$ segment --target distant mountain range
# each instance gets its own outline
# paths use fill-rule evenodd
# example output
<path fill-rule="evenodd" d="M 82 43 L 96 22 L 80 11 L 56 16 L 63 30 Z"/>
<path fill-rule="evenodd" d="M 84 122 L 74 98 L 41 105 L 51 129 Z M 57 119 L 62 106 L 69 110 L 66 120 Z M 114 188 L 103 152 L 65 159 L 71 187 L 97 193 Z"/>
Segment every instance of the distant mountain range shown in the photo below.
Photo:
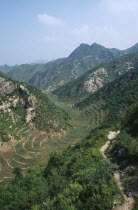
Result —
<path fill-rule="evenodd" d="M 37 60 L 33 62 L 27 63 L 30 64 L 42 64 L 50 62 L 49 60 L 45 59 L 40 59 L 38 60 Z"/>
<path fill-rule="evenodd" d="M 87 72 L 83 75 L 72 81 L 63 86 L 62 86 L 57 89 L 53 91 L 53 94 L 57 95 L 63 100 L 80 100 L 85 97 L 92 93 L 96 92 L 98 90 L 106 84 L 114 80 L 124 73 L 132 70 L 133 69 L 138 68 L 138 51 L 134 53 L 122 56 L 113 60 L 106 62 L 95 67 L 91 70 Z"/>
<path fill-rule="evenodd" d="M 96 43 L 95 43 L 91 45 L 86 44 L 82 44 L 77 48 L 66 58 L 57 59 L 57 60 L 49 62 L 45 64 L 36 64 L 32 65 L 26 64 L 21 65 L 12 67 L 9 72 L 7 71 L 4 73 L 7 73 L 11 78 L 31 84 L 41 89 L 46 90 L 53 90 L 77 78 L 81 75 L 85 73 L 94 67 L 102 63 L 113 59 L 124 55 L 138 51 L 138 43 L 130 48 L 125 50 L 120 50 L 113 48 L 112 49 L 106 48 Z M 0 67 L 0 70 L 4 72 L 3 67 Z"/>

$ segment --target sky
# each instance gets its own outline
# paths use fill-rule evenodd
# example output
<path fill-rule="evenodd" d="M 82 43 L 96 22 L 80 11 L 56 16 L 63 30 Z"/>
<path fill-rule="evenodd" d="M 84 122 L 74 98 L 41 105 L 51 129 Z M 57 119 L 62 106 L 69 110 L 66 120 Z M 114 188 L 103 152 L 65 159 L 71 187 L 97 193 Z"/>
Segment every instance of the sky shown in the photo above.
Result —
<path fill-rule="evenodd" d="M 0 65 L 6 64 L 11 65 L 34 62 L 41 59 L 50 60 L 62 57 L 66 57 L 77 47 L 82 43 L 91 44 L 95 42 L 109 48 L 127 49 L 138 42 L 138 0 L 0 0 Z"/>

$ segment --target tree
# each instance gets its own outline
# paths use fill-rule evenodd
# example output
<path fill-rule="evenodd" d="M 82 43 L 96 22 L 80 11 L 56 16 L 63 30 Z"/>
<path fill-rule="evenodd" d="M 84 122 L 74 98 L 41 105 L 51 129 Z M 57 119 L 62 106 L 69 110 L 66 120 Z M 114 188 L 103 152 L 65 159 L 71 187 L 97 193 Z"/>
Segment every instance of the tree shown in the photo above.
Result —
<path fill-rule="evenodd" d="M 21 168 L 17 167 L 16 166 L 13 170 L 14 175 L 15 173 L 15 178 L 17 178 L 21 179 L 23 177 Z"/>

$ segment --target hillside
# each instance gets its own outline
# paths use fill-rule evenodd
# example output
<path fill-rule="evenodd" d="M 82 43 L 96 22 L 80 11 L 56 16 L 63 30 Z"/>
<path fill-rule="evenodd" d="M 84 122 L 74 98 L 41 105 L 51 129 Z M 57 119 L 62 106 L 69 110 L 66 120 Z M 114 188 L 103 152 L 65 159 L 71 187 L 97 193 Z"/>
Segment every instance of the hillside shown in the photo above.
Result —
<path fill-rule="evenodd" d="M 34 87 L 27 85 L 23 83 L 16 82 L 8 78 L 4 75 L 0 73 L 0 168 L 1 166 L 0 175 L 0 181 L 11 178 L 13 175 L 12 171 L 14 167 L 21 167 L 25 172 L 29 167 L 35 166 L 49 158 L 50 151 L 57 150 L 62 147 L 63 142 L 62 137 L 66 136 L 68 130 L 72 122 L 68 114 L 64 111 L 57 107 L 53 102 L 48 99 L 44 93 Z"/>
<path fill-rule="evenodd" d="M 26 139 L 13 145 L 12 150 L 8 150 L 8 154 L 1 149 L 0 158 L 2 165 L 2 170 L 0 174 L 1 179 L 0 204 L 5 209 L 23 210 L 28 209 L 60 209 L 58 210 L 71 209 L 75 210 L 82 209 L 103 210 L 123 208 L 126 204 L 128 208 L 128 199 L 135 199 L 138 191 L 137 186 L 137 111 L 138 91 L 138 69 L 132 69 L 119 77 L 119 78 L 101 88 L 80 103 L 76 105 L 80 110 L 65 103 L 57 100 L 56 96 L 51 96 L 55 103 L 72 113 L 71 115 L 77 119 L 76 130 L 69 130 L 70 134 L 59 138 L 57 147 L 57 136 L 53 134 L 46 137 L 45 133 L 36 132 L 27 134 Z M 15 88 L 14 84 L 10 80 L 11 88 L 7 90 L 8 92 Z M 113 138 L 109 139 L 111 132 L 119 134 Z M 26 88 L 30 87 L 30 91 L 34 90 L 33 94 L 38 90 L 26 85 Z M 52 153 L 48 162 L 47 154 L 50 150 Z M 4 183 L 4 180 L 12 177 L 12 181 Z M 90 132 L 87 130 L 91 123 L 93 127 Z M 102 148 L 108 143 L 108 147 L 102 152 Z M 69 147 L 62 150 L 65 144 L 71 145 Z M 83 128 L 88 135 L 84 138 Z M 116 176 L 116 174 L 119 175 L 119 182 Z M 1 92 L 5 95 L 5 89 Z M 133 202 L 130 208 L 133 209 Z M 137 200 L 135 206 L 137 209 Z M 81 110 L 82 116 L 79 115 Z M 86 123 L 84 128 L 83 122 Z"/>
<path fill-rule="evenodd" d="M 102 88 L 94 93 L 90 95 L 85 99 L 75 105 L 76 106 L 80 108 L 82 112 L 82 115 L 86 116 L 86 118 L 90 120 L 92 124 L 102 124 L 102 121 L 103 122 L 110 125 L 117 124 L 117 122 L 121 122 L 122 117 L 125 113 L 128 107 L 132 104 L 137 103 L 138 99 L 138 69 L 134 69 L 122 75 L 117 79 L 107 84 Z"/>
<path fill-rule="evenodd" d="M 26 84 L 17 83 L 11 80 L 10 80 L 1 74 L 0 75 L 0 105 L 1 103 L 0 110 L 0 118 L 1 124 L 0 122 L 1 129 L 0 127 L 2 139 L 0 140 L 6 140 L 9 136 L 18 134 L 18 130 L 31 126 L 33 126 L 38 129 L 48 132 L 52 130 L 56 132 L 56 131 L 60 131 L 62 129 L 66 129 L 66 123 L 69 118 L 67 114 L 55 106 L 42 92 L 31 86 L 27 86 Z"/>
<path fill-rule="evenodd" d="M 56 61 L 52 61 L 45 64 L 39 64 L 41 63 L 35 64 L 25 64 L 13 66 L 9 73 L 8 72 L 8 76 L 15 80 L 23 82 L 29 83 L 29 81 L 36 73 L 40 72 L 42 73 L 48 70 L 50 70 L 50 72 L 53 68 L 54 69 L 59 65 L 61 65 L 64 60 L 65 59 L 57 59 Z"/>
<path fill-rule="evenodd" d="M 0 197 L 0 205 L 8 209 L 22 209 L 20 210 L 29 209 L 56 209 L 58 210 L 71 209 L 75 210 L 80 209 L 93 209 L 91 210 L 100 209 L 106 209 L 104 210 L 112 209 L 114 203 L 118 203 L 123 201 L 123 197 L 121 191 L 115 182 L 113 177 L 113 173 L 115 169 L 114 165 L 110 165 L 107 161 L 106 162 L 100 153 L 99 148 L 105 143 L 107 138 L 108 130 L 100 130 L 98 129 L 93 132 L 93 137 L 86 138 L 79 144 L 75 146 L 64 151 L 62 155 L 55 154 L 51 155 L 49 162 L 40 167 L 29 170 L 27 174 L 23 176 L 22 172 L 19 168 L 14 171 L 15 177 L 12 182 L 9 183 L 8 187 L 1 186 Z"/>
<path fill-rule="evenodd" d="M 126 55 L 121 57 L 105 63 L 98 66 L 89 71 L 75 80 L 66 84 L 67 85 L 62 86 L 52 92 L 56 95 L 61 99 L 64 100 L 79 100 L 87 96 L 91 93 L 93 93 L 102 87 L 106 84 L 112 81 L 120 76 L 126 72 L 130 71 L 135 68 L 138 67 L 138 53 L 131 53 L 133 54 Z"/>
<path fill-rule="evenodd" d="M 82 44 L 77 48 L 66 58 L 60 59 L 44 64 L 39 64 L 31 65 L 27 64 L 16 66 L 14 66 L 8 75 L 12 78 L 16 80 L 26 82 L 44 90 L 53 90 L 60 86 L 64 85 L 66 83 L 75 79 L 81 75 L 85 73 L 94 67 L 102 63 L 112 59 L 116 58 L 134 51 L 138 51 L 138 44 L 134 45 L 132 48 L 125 50 L 122 51 L 114 48 L 112 49 L 106 48 L 98 44 L 95 43 L 91 45 L 86 44 Z"/>
<path fill-rule="evenodd" d="M 32 86 L 22 83 L 11 80 L 1 73 L 0 74 L 0 164 L 1 169 L 0 172 L 0 182 L 13 178 L 13 168 L 20 167 L 24 173 L 30 168 L 38 166 L 41 163 L 46 162 L 49 158 L 50 153 L 57 152 L 61 153 L 64 149 L 73 144 L 80 141 L 84 137 L 85 137 L 90 130 L 90 126 L 84 120 L 81 124 L 80 115 L 80 111 L 72 111 L 71 105 L 64 105 L 59 107 L 54 104 L 46 95 L 36 88 Z M 67 115 L 67 111 L 71 108 L 71 112 Z M 68 116 L 71 115 L 72 119 Z"/>
<path fill-rule="evenodd" d="M 22 209 L 20 210 L 29 209 L 55 209 L 59 210 L 70 209 L 76 210 L 81 209 L 104 210 L 113 209 L 117 210 L 120 209 L 124 209 L 124 205 L 128 209 L 133 209 L 133 202 L 130 206 L 128 201 L 137 198 L 137 167 L 136 163 L 137 157 L 137 143 L 132 136 L 137 135 L 136 130 L 132 131 L 130 126 L 137 120 L 137 107 L 133 108 L 133 110 L 130 106 L 130 110 L 127 116 L 126 124 L 120 127 L 120 135 L 110 138 L 110 142 L 106 151 L 106 155 L 109 159 L 106 160 L 100 151 L 109 139 L 109 134 L 118 132 L 111 132 L 112 127 L 104 128 L 107 126 L 93 129 L 89 135 L 78 144 L 65 150 L 62 155 L 55 154 L 51 155 L 50 159 L 47 164 L 29 170 L 27 174 L 23 175 L 21 170 L 17 167 L 14 171 L 15 177 L 7 186 L 1 186 L 0 197 L 0 205 L 7 209 Z M 117 164 L 118 159 L 114 159 L 111 155 L 111 150 L 117 153 L 119 159 L 123 157 L 123 160 L 129 160 L 125 166 L 119 170 Z M 121 178 L 119 178 L 119 184 L 116 175 L 121 173 Z M 124 130 L 127 134 L 123 137 L 123 141 L 121 141 Z M 137 199 L 134 207 L 137 209 Z M 119 154 L 123 154 L 124 155 L 119 157 Z M 124 143 L 129 142 L 129 145 Z M 116 162 L 111 162 L 112 159 Z"/>

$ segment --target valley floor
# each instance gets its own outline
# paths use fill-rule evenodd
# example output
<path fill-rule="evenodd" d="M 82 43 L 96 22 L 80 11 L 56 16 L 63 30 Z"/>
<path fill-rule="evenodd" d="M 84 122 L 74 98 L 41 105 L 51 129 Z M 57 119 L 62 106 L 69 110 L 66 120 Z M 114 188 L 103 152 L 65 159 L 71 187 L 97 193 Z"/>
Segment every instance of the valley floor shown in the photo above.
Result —
<path fill-rule="evenodd" d="M 1 162 L 0 168 L 1 166 L 0 175 L 0 182 L 2 182 L 13 177 L 13 169 L 16 167 L 20 167 L 23 171 L 24 172 L 29 169 L 29 168 L 38 166 L 41 164 L 45 163 L 48 159 L 50 154 L 55 152 L 55 151 L 60 153 L 66 148 L 69 146 L 74 146 L 76 143 L 81 141 L 90 131 L 92 127 L 86 120 L 82 119 L 81 115 L 79 110 L 72 108 L 72 105 L 57 101 L 55 97 L 51 98 L 59 107 L 66 111 L 70 115 L 74 122 L 72 123 L 74 123 L 73 127 L 68 128 L 68 130 L 61 133 L 54 133 L 52 132 L 48 134 L 44 132 L 41 132 L 32 128 L 27 132 L 25 137 L 20 140 L 16 141 L 12 138 L 9 142 L 2 144 L 4 145 L 0 147 L 0 164 Z"/>

